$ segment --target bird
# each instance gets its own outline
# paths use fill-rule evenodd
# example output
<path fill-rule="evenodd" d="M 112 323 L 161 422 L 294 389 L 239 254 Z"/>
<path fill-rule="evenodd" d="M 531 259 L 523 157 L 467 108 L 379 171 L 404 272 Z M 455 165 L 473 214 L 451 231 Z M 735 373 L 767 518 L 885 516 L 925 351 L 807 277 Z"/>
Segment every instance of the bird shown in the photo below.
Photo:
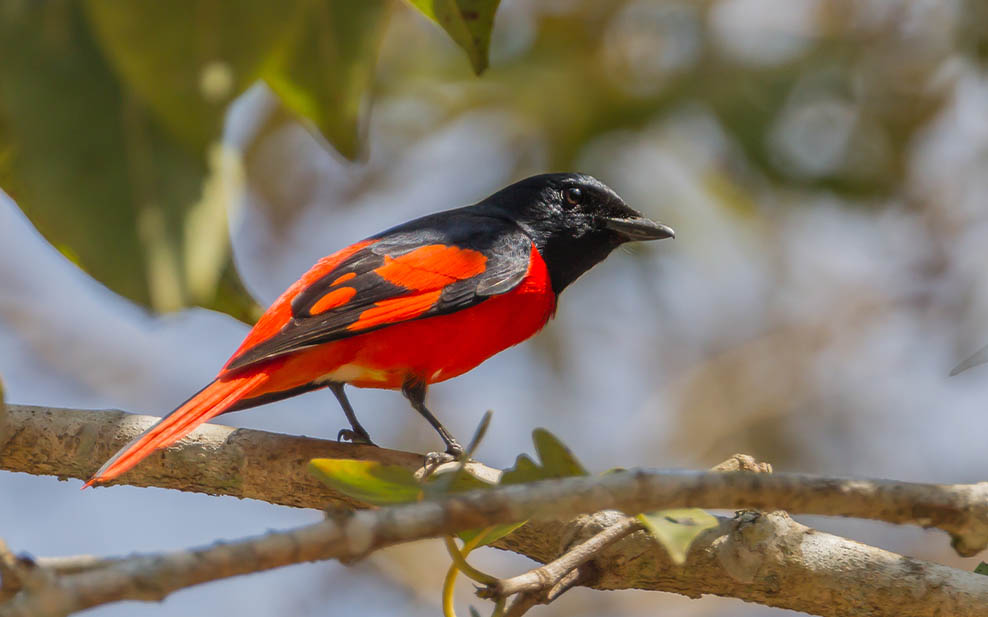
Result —
<path fill-rule="evenodd" d="M 347 386 L 400 390 L 414 409 L 436 429 L 450 457 L 462 456 L 463 448 L 424 403 L 428 386 L 468 372 L 488 358 L 535 335 L 554 315 L 562 290 L 624 243 L 676 237 L 671 227 L 652 221 L 625 203 L 617 193 L 592 176 L 578 173 L 548 173 L 522 179 L 474 204 L 423 216 L 366 238 L 317 261 L 265 311 L 213 381 L 120 450 L 86 482 L 83 488 L 114 480 L 156 450 L 167 447 L 213 417 L 325 388 L 335 395 L 351 428 L 340 430 L 337 440 L 374 445 L 343 390 Z"/>

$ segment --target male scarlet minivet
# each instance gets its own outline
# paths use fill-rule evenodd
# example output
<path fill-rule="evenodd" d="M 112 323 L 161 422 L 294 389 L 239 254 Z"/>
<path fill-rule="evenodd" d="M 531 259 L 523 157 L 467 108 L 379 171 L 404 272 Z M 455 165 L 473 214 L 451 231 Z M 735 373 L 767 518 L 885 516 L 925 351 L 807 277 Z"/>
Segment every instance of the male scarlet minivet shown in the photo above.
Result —
<path fill-rule="evenodd" d="M 555 312 L 559 293 L 623 242 L 674 237 L 672 229 L 643 217 L 600 181 L 583 174 L 545 174 L 522 180 L 473 205 L 429 215 L 394 227 L 321 259 L 273 303 L 212 382 L 112 457 L 85 485 L 114 480 L 156 449 L 172 444 L 212 417 L 326 387 L 335 394 L 351 426 L 337 437 L 360 443 L 371 443 L 345 395 L 344 386 L 399 389 L 439 433 L 449 454 L 460 455 L 463 449 L 424 404 L 427 386 L 465 373 L 493 355 L 536 334 Z"/>

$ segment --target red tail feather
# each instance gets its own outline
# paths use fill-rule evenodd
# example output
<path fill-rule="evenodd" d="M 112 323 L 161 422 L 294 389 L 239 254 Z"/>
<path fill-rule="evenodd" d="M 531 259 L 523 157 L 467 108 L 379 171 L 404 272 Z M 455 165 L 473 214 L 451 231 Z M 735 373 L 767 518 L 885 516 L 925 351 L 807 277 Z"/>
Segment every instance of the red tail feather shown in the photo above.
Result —
<path fill-rule="evenodd" d="M 165 447 L 177 441 L 205 422 L 228 409 L 235 403 L 253 391 L 269 378 L 264 372 L 239 377 L 219 380 L 213 382 L 124 447 L 101 467 L 86 483 L 83 488 L 99 483 L 115 479 L 157 449 Z"/>

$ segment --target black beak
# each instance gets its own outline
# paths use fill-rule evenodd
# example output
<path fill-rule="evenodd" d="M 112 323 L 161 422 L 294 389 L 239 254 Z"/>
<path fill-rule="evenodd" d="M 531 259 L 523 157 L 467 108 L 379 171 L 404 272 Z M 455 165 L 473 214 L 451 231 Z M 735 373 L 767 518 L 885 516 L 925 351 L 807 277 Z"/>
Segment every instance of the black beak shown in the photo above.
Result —
<path fill-rule="evenodd" d="M 643 218 L 623 219 L 607 218 L 604 225 L 630 241 L 642 241 L 662 239 L 675 237 L 674 230 L 663 224 Z"/>

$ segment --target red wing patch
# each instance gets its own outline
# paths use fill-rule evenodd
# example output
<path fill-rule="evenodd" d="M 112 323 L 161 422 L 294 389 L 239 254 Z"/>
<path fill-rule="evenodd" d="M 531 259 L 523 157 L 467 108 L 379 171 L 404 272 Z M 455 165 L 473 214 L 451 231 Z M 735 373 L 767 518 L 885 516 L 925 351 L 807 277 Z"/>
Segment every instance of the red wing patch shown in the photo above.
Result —
<path fill-rule="evenodd" d="M 316 315 L 341 306 L 348 302 L 358 291 L 352 287 L 341 287 L 327 293 L 312 305 L 308 312 L 312 315 Z"/>
<path fill-rule="evenodd" d="M 349 272 L 344 274 L 333 281 L 329 286 L 335 286 L 342 283 L 352 279 L 357 276 L 357 272 Z"/>
<path fill-rule="evenodd" d="M 413 291 L 413 293 L 375 302 L 373 306 L 361 312 L 355 322 L 346 327 L 353 332 L 414 319 L 433 308 L 440 299 L 444 288 L 453 283 L 470 278 L 484 272 L 487 257 L 478 251 L 440 244 L 431 244 L 394 258 L 386 256 L 383 264 L 372 272 L 393 285 Z"/>
<path fill-rule="evenodd" d="M 451 225 L 463 238 L 450 233 L 450 241 L 423 242 L 424 237 L 439 235 L 434 227 L 423 228 L 421 236 L 411 234 L 406 238 L 403 231 L 391 231 L 393 235 L 366 240 L 322 260 L 285 293 L 268 311 L 224 368 L 226 372 L 237 370 L 304 349 L 395 324 L 463 310 L 496 295 L 507 293 L 523 279 L 529 267 L 532 242 L 521 230 L 497 218 L 482 218 L 473 229 Z M 430 218 L 414 224 L 433 225 Z"/>
<path fill-rule="evenodd" d="M 333 270 L 342 262 L 349 258 L 375 241 L 370 239 L 359 242 L 321 259 L 307 272 L 284 292 L 264 313 L 227 363 L 226 367 L 245 351 L 277 335 L 292 318 L 291 302 L 300 293 L 309 287 L 312 283 Z"/>
<path fill-rule="evenodd" d="M 482 252 L 448 245 L 434 244 L 419 248 L 395 258 L 385 257 L 385 263 L 373 271 L 379 276 L 392 284 L 412 290 L 430 290 L 439 289 L 458 280 L 464 280 L 484 272 L 487 258 Z"/>
<path fill-rule="evenodd" d="M 418 293 L 406 296 L 379 301 L 372 307 L 362 312 L 356 321 L 348 326 L 347 330 L 364 330 L 388 324 L 414 319 L 431 309 L 439 300 L 442 293 L 442 288 L 434 291 Z"/>

